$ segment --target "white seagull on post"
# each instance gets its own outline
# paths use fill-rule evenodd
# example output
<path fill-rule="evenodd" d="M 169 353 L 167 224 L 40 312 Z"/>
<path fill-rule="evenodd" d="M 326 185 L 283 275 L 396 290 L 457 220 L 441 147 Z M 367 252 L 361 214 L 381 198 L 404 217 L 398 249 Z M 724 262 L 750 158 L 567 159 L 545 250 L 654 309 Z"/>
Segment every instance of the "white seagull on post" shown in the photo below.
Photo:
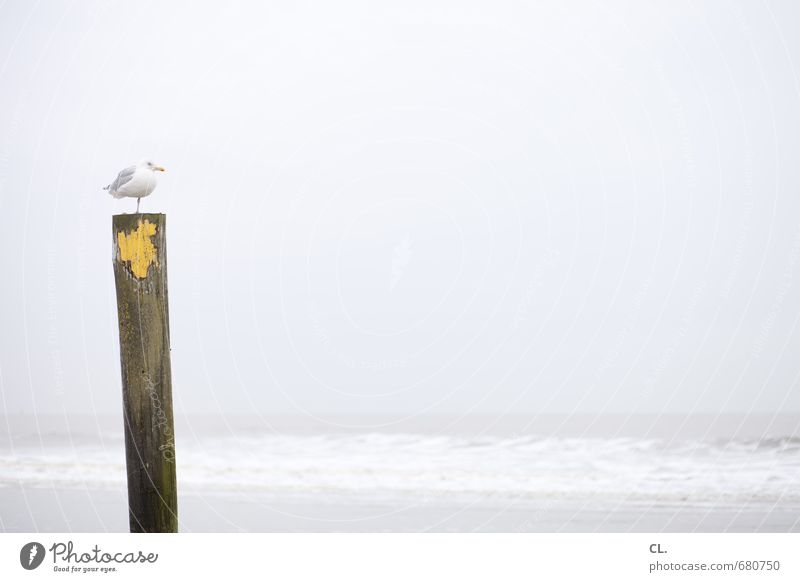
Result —
<path fill-rule="evenodd" d="M 156 172 L 165 172 L 164 168 L 153 163 L 147 160 L 143 160 L 137 165 L 128 167 L 120 171 L 115 180 L 110 184 L 104 188 L 115 198 L 122 198 L 126 197 L 137 198 L 137 206 L 136 213 L 139 213 L 139 207 L 140 199 L 150 195 L 157 185 Z"/>

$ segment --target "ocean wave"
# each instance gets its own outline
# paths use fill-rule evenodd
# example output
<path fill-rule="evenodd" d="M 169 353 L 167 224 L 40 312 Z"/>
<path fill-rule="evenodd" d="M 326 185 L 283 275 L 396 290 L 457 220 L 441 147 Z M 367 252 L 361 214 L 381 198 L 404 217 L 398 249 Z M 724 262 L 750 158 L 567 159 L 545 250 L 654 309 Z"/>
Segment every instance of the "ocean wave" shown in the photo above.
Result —
<path fill-rule="evenodd" d="M 342 492 L 422 498 L 453 495 L 516 498 L 597 498 L 691 503 L 753 501 L 799 503 L 800 497 L 800 440 L 793 436 L 746 441 L 661 441 L 653 439 L 545 438 L 528 435 L 464 437 L 460 436 L 382 433 L 291 435 L 249 433 L 241 436 L 178 442 L 177 457 L 180 488 L 190 491 Z M 0 483 L 52 487 L 118 488 L 126 482 L 122 439 L 110 438 L 102 446 L 62 441 L 58 447 L 29 445 L 0 453 Z"/>

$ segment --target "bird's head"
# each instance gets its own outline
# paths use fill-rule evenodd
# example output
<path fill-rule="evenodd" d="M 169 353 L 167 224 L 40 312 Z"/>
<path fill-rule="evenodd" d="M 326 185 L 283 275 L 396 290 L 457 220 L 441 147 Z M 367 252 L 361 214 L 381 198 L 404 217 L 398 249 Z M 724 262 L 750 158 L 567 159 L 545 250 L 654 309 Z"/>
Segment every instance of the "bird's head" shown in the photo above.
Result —
<path fill-rule="evenodd" d="M 158 171 L 161 172 L 165 172 L 165 168 L 161 166 L 156 164 L 149 160 L 143 160 L 139 163 L 139 167 L 148 169 L 154 172 Z"/>

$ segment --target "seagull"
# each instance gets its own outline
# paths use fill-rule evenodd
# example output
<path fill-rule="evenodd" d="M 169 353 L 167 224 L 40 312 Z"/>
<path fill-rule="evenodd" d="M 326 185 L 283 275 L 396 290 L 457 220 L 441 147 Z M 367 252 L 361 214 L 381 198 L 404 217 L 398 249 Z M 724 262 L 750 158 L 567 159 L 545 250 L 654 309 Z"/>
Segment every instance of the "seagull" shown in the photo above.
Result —
<path fill-rule="evenodd" d="M 164 168 L 155 164 L 151 161 L 147 160 L 143 160 L 136 165 L 128 167 L 120 171 L 118 175 L 114 181 L 103 189 L 108 191 L 114 198 L 132 197 L 137 198 L 137 206 L 136 213 L 139 213 L 139 207 L 140 199 L 150 195 L 157 185 L 156 172 L 165 172 Z"/>

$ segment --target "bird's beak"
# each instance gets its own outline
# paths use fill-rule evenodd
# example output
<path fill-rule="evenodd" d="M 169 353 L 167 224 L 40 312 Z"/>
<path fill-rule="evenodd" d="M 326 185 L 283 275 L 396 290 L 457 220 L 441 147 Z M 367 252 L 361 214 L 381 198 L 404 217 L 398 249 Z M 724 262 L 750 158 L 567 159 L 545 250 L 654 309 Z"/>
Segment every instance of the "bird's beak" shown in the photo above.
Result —
<path fill-rule="evenodd" d="M 164 167 L 158 166 L 157 165 L 154 169 L 154 170 L 164 172 L 166 171 Z"/>

